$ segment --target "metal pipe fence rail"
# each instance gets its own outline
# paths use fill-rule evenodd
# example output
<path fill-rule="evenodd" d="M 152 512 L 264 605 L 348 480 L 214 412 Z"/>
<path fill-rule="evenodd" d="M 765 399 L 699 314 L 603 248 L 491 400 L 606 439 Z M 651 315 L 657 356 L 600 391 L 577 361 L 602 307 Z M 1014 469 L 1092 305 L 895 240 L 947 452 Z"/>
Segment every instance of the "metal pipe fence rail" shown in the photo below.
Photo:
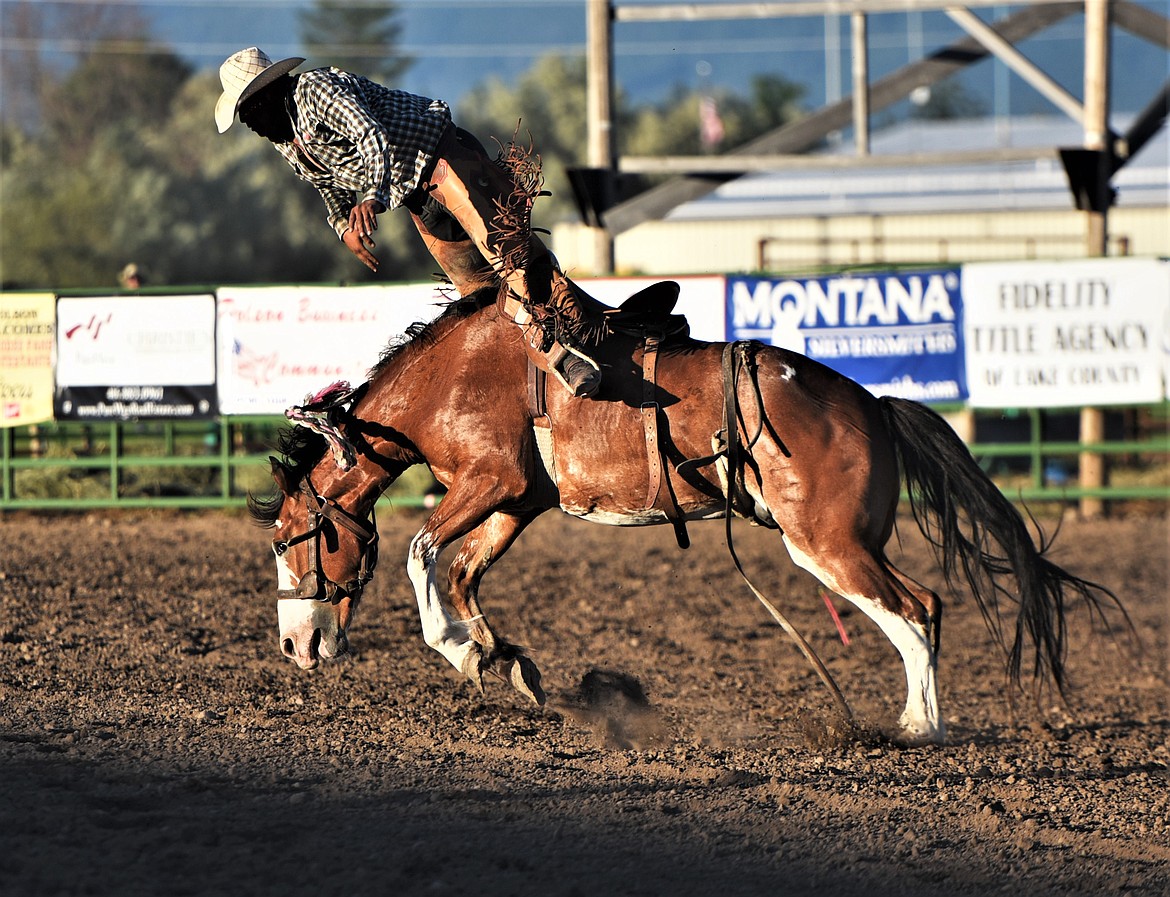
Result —
<path fill-rule="evenodd" d="M 0 430 L 0 510 L 72 510 L 110 508 L 170 508 L 183 509 L 244 507 L 250 490 L 263 495 L 272 490 L 268 457 L 277 455 L 277 431 L 288 423 L 281 417 L 230 417 L 209 421 L 103 422 L 94 424 L 58 422 Z M 425 498 L 420 492 L 390 490 L 393 503 L 400 506 L 420 506 Z"/>
<path fill-rule="evenodd" d="M 265 494 L 271 490 L 268 457 L 276 454 L 276 433 L 285 422 L 279 417 L 235 417 L 206 421 L 55 423 L 0 429 L 0 512 L 16 510 L 71 510 L 109 508 L 174 508 L 183 509 L 243 507 L 249 491 Z M 1003 418 L 1028 419 L 1026 437 L 970 443 L 972 453 L 1011 500 L 1062 502 L 1094 497 L 1109 501 L 1142 500 L 1170 502 L 1170 403 L 1139 408 L 1144 424 L 1138 433 L 1095 443 L 1043 438 L 1043 415 L 1037 410 L 1010 411 Z M 1085 453 L 1104 455 L 1111 470 L 1110 483 L 1100 488 L 1083 488 L 1075 482 L 1076 457 Z M 428 501 L 417 481 L 394 486 L 388 496 L 396 506 L 419 506 Z M 996 413 L 980 411 L 984 418 L 995 418 Z"/>

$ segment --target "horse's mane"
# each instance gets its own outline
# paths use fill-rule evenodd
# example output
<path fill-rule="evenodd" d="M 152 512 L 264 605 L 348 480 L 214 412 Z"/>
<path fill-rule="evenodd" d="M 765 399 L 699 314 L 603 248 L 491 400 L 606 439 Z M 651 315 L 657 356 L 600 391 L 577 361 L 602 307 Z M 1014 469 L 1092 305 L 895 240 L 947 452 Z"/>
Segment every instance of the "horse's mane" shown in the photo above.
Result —
<path fill-rule="evenodd" d="M 325 453 L 327 446 L 326 439 L 317 433 L 302 427 L 286 426 L 278 432 L 276 449 L 281 457 L 272 459 L 283 468 L 287 481 L 291 485 L 299 485 Z M 276 524 L 283 501 L 283 494 L 278 490 L 269 498 L 260 498 L 250 493 L 247 497 L 247 505 L 253 521 L 259 525 L 269 528 Z"/>
<path fill-rule="evenodd" d="M 449 323 L 465 318 L 495 301 L 497 294 L 496 286 L 480 290 L 466 297 L 457 297 L 447 303 L 440 314 L 430 322 L 416 322 L 407 327 L 403 334 L 391 340 L 382 352 L 378 362 L 369 370 L 369 379 L 373 379 L 405 352 L 414 348 L 432 344 L 439 333 L 447 327 Z"/>

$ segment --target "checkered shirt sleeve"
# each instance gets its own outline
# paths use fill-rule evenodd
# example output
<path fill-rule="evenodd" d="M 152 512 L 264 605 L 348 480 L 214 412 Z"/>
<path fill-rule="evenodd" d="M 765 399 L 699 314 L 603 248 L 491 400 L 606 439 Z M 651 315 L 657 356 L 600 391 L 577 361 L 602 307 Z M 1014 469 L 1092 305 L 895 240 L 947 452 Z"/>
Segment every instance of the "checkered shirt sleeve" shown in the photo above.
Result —
<path fill-rule="evenodd" d="M 330 223 L 339 236 L 344 233 L 352 206 L 365 200 L 376 200 L 388 209 L 398 208 L 419 184 L 432 159 L 441 134 L 452 121 L 447 103 L 384 87 L 369 80 L 334 69 L 318 69 L 300 74 L 294 96 L 297 112 L 297 134 L 303 147 L 325 170 L 321 171 L 302 162 L 292 144 L 277 145 L 297 174 L 317 187 L 325 202 Z"/>

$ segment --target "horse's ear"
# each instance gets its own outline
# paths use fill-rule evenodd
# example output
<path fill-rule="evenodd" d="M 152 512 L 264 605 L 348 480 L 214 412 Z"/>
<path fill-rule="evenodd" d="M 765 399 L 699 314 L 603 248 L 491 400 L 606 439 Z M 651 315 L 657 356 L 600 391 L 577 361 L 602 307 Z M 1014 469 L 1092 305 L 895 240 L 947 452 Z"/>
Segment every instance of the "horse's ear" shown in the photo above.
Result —
<path fill-rule="evenodd" d="M 283 494 L 289 495 L 292 491 L 289 482 L 289 474 L 285 465 L 276 457 L 270 456 L 269 458 L 272 475 L 276 484 Z"/>

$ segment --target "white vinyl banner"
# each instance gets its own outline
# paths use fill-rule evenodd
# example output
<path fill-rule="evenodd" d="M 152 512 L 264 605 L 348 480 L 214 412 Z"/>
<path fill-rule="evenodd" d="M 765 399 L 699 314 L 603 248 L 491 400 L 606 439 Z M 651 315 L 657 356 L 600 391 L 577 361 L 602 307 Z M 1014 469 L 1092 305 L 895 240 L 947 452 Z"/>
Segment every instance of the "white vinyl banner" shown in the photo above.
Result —
<path fill-rule="evenodd" d="M 305 286 L 255 287 L 222 287 L 217 294 L 219 394 L 221 414 L 279 414 L 339 379 L 360 385 L 391 339 L 402 335 L 411 324 L 436 318 L 445 299 L 433 283 L 384 286 L 340 287 Z"/>
<path fill-rule="evenodd" d="M 1164 396 L 1163 375 L 1168 307 L 1170 303 L 1170 265 L 1154 259 L 1096 259 L 1077 261 L 968 264 L 963 267 L 964 324 L 969 402 L 974 407 L 1065 407 L 1159 402 Z"/>
<path fill-rule="evenodd" d="M 161 297 L 61 297 L 57 304 L 57 359 L 56 378 L 59 386 L 135 386 L 143 384 L 203 385 L 215 383 L 214 332 L 214 304 L 212 295 L 169 296 Z"/>
<path fill-rule="evenodd" d="M 107 420 L 188 418 L 201 420 L 215 416 L 215 303 L 212 294 L 197 295 L 60 297 L 57 302 L 55 415 L 60 419 Z"/>
<path fill-rule="evenodd" d="M 686 316 L 690 325 L 691 336 L 703 341 L 720 342 L 726 340 L 725 331 L 724 299 L 726 278 L 722 276 L 683 276 L 674 278 L 615 277 L 611 278 L 574 278 L 584 290 L 606 305 L 617 307 L 628 298 L 641 290 L 665 279 L 671 279 L 680 284 L 681 290 L 675 312 Z"/>

